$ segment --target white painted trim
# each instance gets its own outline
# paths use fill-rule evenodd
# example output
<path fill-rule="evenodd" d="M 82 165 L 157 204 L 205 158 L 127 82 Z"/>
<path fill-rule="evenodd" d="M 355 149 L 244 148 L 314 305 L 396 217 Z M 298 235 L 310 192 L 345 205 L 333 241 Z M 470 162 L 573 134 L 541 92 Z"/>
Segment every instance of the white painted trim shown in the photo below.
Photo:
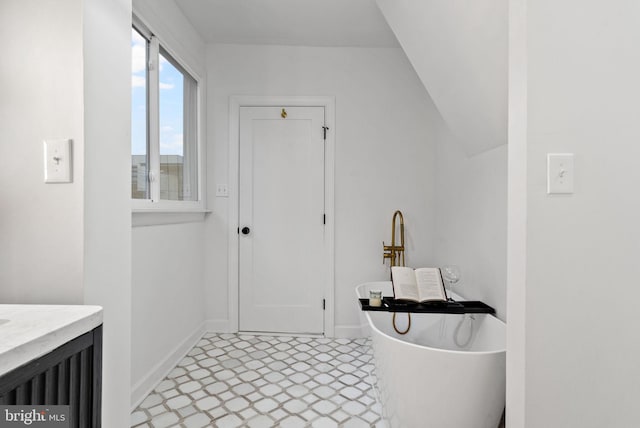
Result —
<path fill-rule="evenodd" d="M 138 382 L 131 388 L 131 411 L 132 413 L 135 409 L 146 397 L 177 365 L 186 355 L 200 340 L 206 332 L 205 323 L 202 323 L 183 341 L 179 344 L 161 361 L 157 364 Z"/>
<path fill-rule="evenodd" d="M 148 20 L 143 16 L 147 13 L 153 12 L 153 8 L 147 9 L 142 13 L 137 7 L 133 7 L 133 13 L 132 24 L 147 33 L 144 37 L 150 37 L 157 46 L 153 48 L 158 54 L 160 45 L 196 82 L 196 98 L 197 110 L 196 127 L 197 201 L 175 201 L 161 200 L 159 196 L 159 185 L 155 186 L 156 194 L 150 195 L 152 199 L 144 200 L 131 199 L 133 212 L 138 211 L 205 211 L 207 206 L 206 175 L 205 165 L 206 151 L 206 127 L 207 109 L 206 98 L 207 88 L 204 68 L 198 65 L 189 49 L 177 38 L 173 34 L 170 28 L 162 24 L 163 20 L 160 16 L 155 16 L 155 25 L 150 25 Z M 156 168 L 159 177 L 159 144 L 156 148 L 153 143 L 149 149 L 150 169 Z M 158 108 L 158 99 L 149 99 L 148 106 L 150 113 L 150 118 L 159 123 Z M 149 85 L 158 85 L 159 74 L 149 72 Z M 158 132 L 158 123 L 149 122 L 149 133 Z M 148 95 L 158 97 L 159 92 L 154 95 L 154 91 L 150 91 Z M 156 138 L 150 134 L 149 138 Z"/>
<path fill-rule="evenodd" d="M 335 297 L 334 287 L 335 277 L 334 257 L 335 209 L 334 199 L 335 185 L 335 97 L 329 96 L 231 96 L 229 111 L 229 174 L 228 181 L 229 185 L 228 208 L 229 229 L 228 258 L 228 298 L 229 332 L 237 332 L 239 328 L 238 268 L 239 264 L 238 249 L 238 236 L 237 232 L 239 208 L 238 190 L 239 184 L 239 115 L 241 106 L 316 106 L 325 108 L 325 125 L 329 128 L 325 145 L 325 212 L 326 216 L 325 235 L 324 262 L 326 274 L 324 292 L 326 303 L 324 322 L 324 334 L 328 337 L 334 337 Z"/>
<path fill-rule="evenodd" d="M 223 319 L 211 319 L 206 321 L 206 331 L 209 333 L 231 333 L 229 326 L 229 320 Z"/>
<path fill-rule="evenodd" d="M 160 225 L 177 224 L 200 222 L 204 221 L 206 215 L 212 211 L 177 212 L 169 211 L 153 211 L 136 211 L 132 212 L 132 227 L 143 227 Z"/>
<path fill-rule="evenodd" d="M 335 328 L 335 333 L 334 338 L 343 338 L 350 339 L 366 337 L 363 333 L 363 327 L 360 325 L 336 325 Z"/>
<path fill-rule="evenodd" d="M 160 60 L 159 55 L 159 42 L 158 38 L 152 35 L 148 43 L 147 72 L 148 85 L 146 90 L 147 94 L 147 147 L 148 151 L 147 158 L 149 164 L 148 171 L 148 195 L 151 201 L 157 203 L 160 199 L 160 129 L 159 102 L 160 98 L 159 77 Z"/>
<path fill-rule="evenodd" d="M 508 99 L 508 177 L 507 260 L 507 287 L 506 310 L 508 319 L 506 329 L 506 427 L 524 427 L 527 421 L 526 414 L 526 357 L 527 353 L 526 330 L 527 248 L 527 208 L 528 186 L 527 178 L 528 168 L 527 148 L 528 144 L 528 81 L 527 6 L 527 0 L 509 0 Z"/>
<path fill-rule="evenodd" d="M 304 333 L 287 333 L 271 332 L 249 331 L 242 331 L 237 334 L 244 335 L 259 336 L 282 337 L 292 337 L 315 338 L 322 338 L 326 337 L 322 334 Z"/>
<path fill-rule="evenodd" d="M 141 25 L 147 29 L 147 38 L 151 35 L 156 36 L 163 47 L 171 56 L 179 62 L 182 67 L 192 75 L 196 80 L 200 81 L 202 76 L 206 76 L 206 71 L 204 62 L 197 52 L 193 50 L 191 46 L 183 41 L 183 37 L 176 35 L 171 26 L 166 24 L 164 17 L 158 14 L 156 9 L 152 6 L 153 2 L 146 2 L 152 7 L 144 6 L 141 10 L 139 2 L 134 2 L 132 14 L 133 14 L 133 24 Z M 204 42 L 198 37 L 202 43 L 199 50 L 204 52 Z"/>

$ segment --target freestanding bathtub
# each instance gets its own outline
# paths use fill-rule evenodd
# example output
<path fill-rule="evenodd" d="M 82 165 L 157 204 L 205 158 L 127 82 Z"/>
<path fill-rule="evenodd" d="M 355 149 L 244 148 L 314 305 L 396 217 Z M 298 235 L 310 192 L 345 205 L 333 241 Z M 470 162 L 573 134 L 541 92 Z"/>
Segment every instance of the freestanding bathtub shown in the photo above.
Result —
<path fill-rule="evenodd" d="M 439 314 L 417 313 L 411 314 L 412 325 L 406 336 L 395 332 L 392 323 L 392 312 L 363 311 L 363 333 L 371 335 L 376 370 L 377 388 L 385 419 L 391 428 L 498 428 L 505 403 L 505 339 L 506 325 L 494 316 L 485 314 Z M 392 296 L 391 282 L 374 282 L 360 285 L 355 289 L 359 298 L 368 298 L 369 290 L 381 290 L 384 296 Z M 397 313 L 397 327 L 402 331 L 407 327 L 407 313 Z"/>

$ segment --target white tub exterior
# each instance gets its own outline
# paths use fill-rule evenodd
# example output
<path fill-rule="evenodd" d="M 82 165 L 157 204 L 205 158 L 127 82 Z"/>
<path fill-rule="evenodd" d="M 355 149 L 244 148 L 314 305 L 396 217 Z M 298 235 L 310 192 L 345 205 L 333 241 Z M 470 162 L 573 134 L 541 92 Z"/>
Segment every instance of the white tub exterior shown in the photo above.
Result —
<path fill-rule="evenodd" d="M 391 428 L 497 428 L 505 405 L 505 339 L 506 325 L 495 317 L 483 314 L 466 315 L 446 314 L 412 314 L 412 325 L 409 333 L 403 336 L 396 333 L 392 326 L 392 314 L 388 312 L 362 312 L 364 320 L 372 338 L 378 390 L 385 418 Z M 356 288 L 359 297 L 367 298 L 369 290 L 381 290 L 384 296 L 392 295 L 390 282 L 364 283 Z M 397 314 L 397 326 L 402 330 L 406 325 L 406 314 Z"/>

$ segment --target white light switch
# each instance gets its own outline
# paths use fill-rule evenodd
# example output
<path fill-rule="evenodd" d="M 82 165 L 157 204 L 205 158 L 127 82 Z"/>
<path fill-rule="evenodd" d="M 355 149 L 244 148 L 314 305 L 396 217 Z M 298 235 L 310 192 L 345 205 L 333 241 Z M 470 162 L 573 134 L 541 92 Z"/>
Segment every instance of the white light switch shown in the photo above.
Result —
<path fill-rule="evenodd" d="M 228 188 L 227 184 L 217 184 L 216 187 L 216 197 L 228 197 Z"/>
<path fill-rule="evenodd" d="M 62 140 L 44 140 L 44 162 L 45 172 L 44 170 L 45 183 L 68 183 L 72 181 L 71 176 L 71 140 L 66 139 Z"/>
<path fill-rule="evenodd" d="M 572 194 L 574 186 L 574 161 L 572 153 L 547 153 L 547 194 Z"/>

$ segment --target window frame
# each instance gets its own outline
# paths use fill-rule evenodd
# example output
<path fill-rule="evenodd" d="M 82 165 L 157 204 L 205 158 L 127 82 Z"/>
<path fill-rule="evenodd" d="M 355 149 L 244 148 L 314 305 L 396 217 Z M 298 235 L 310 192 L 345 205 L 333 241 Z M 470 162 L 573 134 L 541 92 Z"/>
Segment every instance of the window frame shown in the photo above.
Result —
<path fill-rule="evenodd" d="M 149 167 L 148 173 L 155 171 L 158 175 L 154 181 L 148 178 L 148 191 L 149 199 L 135 199 L 131 197 L 132 213 L 207 213 L 205 197 L 206 193 L 203 165 L 205 156 L 203 139 L 204 133 L 203 129 L 205 117 L 203 98 L 204 80 L 175 49 L 138 17 L 133 15 L 132 28 L 144 37 L 148 42 L 147 73 L 147 152 Z M 166 53 L 179 67 L 181 72 L 188 74 L 195 82 L 196 86 L 195 91 L 195 149 L 196 159 L 194 163 L 197 170 L 195 176 L 197 189 L 195 200 L 178 201 L 174 200 L 160 199 L 160 156 L 159 101 L 160 97 L 159 80 L 159 55 Z M 157 88 L 154 92 L 151 88 Z"/>

